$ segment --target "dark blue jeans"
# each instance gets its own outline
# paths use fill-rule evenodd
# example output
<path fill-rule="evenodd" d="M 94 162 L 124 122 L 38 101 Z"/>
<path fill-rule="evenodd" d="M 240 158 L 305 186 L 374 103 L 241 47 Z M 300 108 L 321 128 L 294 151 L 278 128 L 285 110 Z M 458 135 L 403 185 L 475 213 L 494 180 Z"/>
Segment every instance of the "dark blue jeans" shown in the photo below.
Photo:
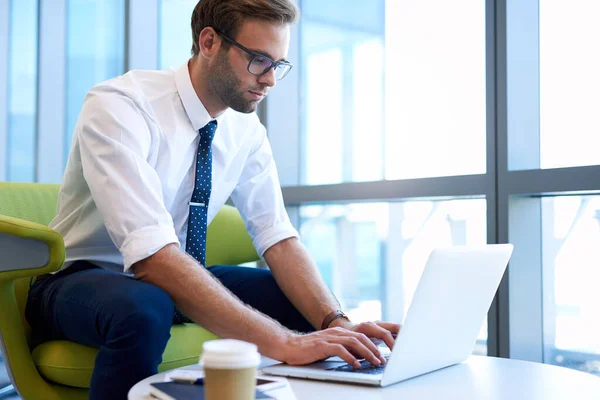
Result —
<path fill-rule="evenodd" d="M 175 309 L 174 304 L 168 294 L 157 286 L 134 279 L 129 276 L 102 269 L 85 262 L 78 262 L 46 279 L 35 282 L 30 289 L 26 309 L 26 317 L 31 326 L 34 345 L 46 341 L 64 339 L 99 348 L 92 377 L 89 395 L 89 399 L 126 399 L 129 389 L 137 382 L 156 373 L 169 338 Z M 230 266 L 212 266 L 208 270 L 243 302 L 275 319 L 288 328 L 303 332 L 315 330 L 282 293 L 269 270 Z"/>

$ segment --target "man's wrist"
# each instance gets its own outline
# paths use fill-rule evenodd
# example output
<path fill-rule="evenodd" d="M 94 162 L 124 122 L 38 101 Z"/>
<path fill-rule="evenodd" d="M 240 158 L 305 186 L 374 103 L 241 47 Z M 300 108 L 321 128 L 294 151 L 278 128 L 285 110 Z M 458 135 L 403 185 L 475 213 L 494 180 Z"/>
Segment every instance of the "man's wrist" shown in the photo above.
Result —
<path fill-rule="evenodd" d="M 342 318 L 341 318 L 334 320 L 329 326 L 329 328 L 340 327 L 346 329 L 350 329 L 355 325 L 352 321 Z"/>
<path fill-rule="evenodd" d="M 343 326 L 340 321 L 344 321 L 346 326 L 350 321 L 350 320 L 345 313 L 340 310 L 334 310 L 325 317 L 321 325 L 322 330 L 332 327 L 337 326 Z"/>

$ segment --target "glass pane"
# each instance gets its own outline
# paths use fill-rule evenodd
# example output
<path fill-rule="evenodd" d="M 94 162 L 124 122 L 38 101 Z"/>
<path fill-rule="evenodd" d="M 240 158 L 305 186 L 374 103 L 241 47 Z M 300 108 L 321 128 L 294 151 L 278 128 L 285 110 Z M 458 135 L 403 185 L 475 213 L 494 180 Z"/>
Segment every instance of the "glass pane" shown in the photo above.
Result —
<path fill-rule="evenodd" d="M 123 73 L 124 69 L 125 41 L 125 0 L 67 0 L 67 118 L 66 145 L 65 154 L 68 156 L 73 130 L 86 94 L 94 85 Z"/>
<path fill-rule="evenodd" d="M 38 0 L 12 0 L 10 4 L 9 51 L 8 102 L 8 143 L 7 154 L 8 162 L 7 176 L 9 181 L 31 182 L 35 180 L 36 134 L 37 104 L 37 69 L 38 23 Z"/>
<path fill-rule="evenodd" d="M 160 4 L 159 29 L 159 67 L 162 69 L 179 66 L 188 60 L 191 54 L 192 43 L 191 20 L 192 12 L 199 0 L 161 0 Z"/>
<path fill-rule="evenodd" d="M 468 200 L 424 201 L 388 203 L 368 203 L 337 205 L 313 205 L 300 207 L 300 231 L 303 241 L 315 259 L 325 281 L 354 321 L 361 321 L 382 319 L 399 322 L 403 321 L 430 253 L 437 246 L 486 244 L 486 204 L 484 199 L 469 199 Z M 487 320 L 483 326 L 475 350 L 475 354 L 487 354 Z"/>
<path fill-rule="evenodd" d="M 600 115 L 598 111 L 600 107 L 600 73 L 600 53 L 597 49 L 600 36 L 600 2 L 596 0 L 540 0 L 540 157 L 541 168 L 552 168 L 600 164 Z"/>
<path fill-rule="evenodd" d="M 310 185 L 372 180 L 413 178 L 485 173 L 486 167 L 485 16 L 485 2 L 474 0 L 455 2 L 440 0 L 422 2 L 391 0 L 353 1 L 343 0 L 303 0 L 302 5 L 301 46 L 302 118 L 302 183 Z"/>
<path fill-rule="evenodd" d="M 600 286 L 600 246 L 600 196 L 568 196 L 542 199 L 543 236 L 544 348 L 544 362 L 572 368 L 600 375 L 600 298 L 597 291 Z"/>

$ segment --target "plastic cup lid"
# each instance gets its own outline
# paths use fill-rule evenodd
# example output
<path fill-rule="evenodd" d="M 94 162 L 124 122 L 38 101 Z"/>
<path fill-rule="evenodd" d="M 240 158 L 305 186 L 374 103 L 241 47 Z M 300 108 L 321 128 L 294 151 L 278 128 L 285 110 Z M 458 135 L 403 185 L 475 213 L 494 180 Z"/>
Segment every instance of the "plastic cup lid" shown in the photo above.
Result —
<path fill-rule="evenodd" d="M 233 339 L 221 339 L 217 340 L 208 341 L 203 344 L 203 352 L 200 362 L 205 368 L 226 369 L 236 369 L 256 367 L 260 364 L 260 357 L 255 344 Z"/>

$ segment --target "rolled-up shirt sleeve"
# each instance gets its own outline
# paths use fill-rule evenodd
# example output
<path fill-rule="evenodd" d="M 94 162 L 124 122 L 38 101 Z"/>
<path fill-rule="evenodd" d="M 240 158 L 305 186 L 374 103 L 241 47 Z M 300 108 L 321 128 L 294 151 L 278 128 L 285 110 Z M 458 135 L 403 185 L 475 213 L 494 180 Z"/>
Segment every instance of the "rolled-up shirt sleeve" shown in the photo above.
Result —
<path fill-rule="evenodd" d="M 77 137 L 81 158 L 83 174 L 97 208 L 102 217 L 109 236 L 122 255 L 125 273 L 134 263 L 152 255 L 169 243 L 179 244 L 171 216 L 164 204 L 161 182 L 158 175 L 147 159 L 153 142 L 148 120 L 151 119 L 130 97 L 117 91 L 106 93 L 99 87 L 94 90 L 101 92 L 99 96 L 92 91 L 85 100 L 80 117 L 81 122 L 76 125 L 75 133 Z"/>
<path fill-rule="evenodd" d="M 257 140 L 249 155 L 237 185 L 231 196 L 233 201 L 243 218 L 257 253 L 262 257 L 265 251 L 282 240 L 292 237 L 299 237 L 298 233 L 291 223 L 284 204 L 279 180 L 271 148 L 264 127 L 260 125 Z"/>

